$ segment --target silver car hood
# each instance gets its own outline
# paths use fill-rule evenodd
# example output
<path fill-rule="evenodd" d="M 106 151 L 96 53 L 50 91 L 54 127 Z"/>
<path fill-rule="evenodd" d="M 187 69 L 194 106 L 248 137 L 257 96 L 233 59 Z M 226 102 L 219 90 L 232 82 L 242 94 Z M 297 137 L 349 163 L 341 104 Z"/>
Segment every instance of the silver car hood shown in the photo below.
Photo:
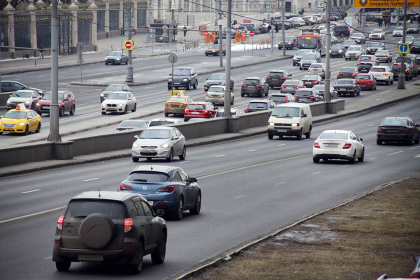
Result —
<path fill-rule="evenodd" d="M 109 99 L 105 99 L 107 100 L 104 100 L 102 104 L 127 104 L 127 100 L 110 99 Z"/>
<path fill-rule="evenodd" d="M 142 139 L 140 138 L 135 141 L 139 146 L 159 146 L 171 140 L 169 139 Z"/>
<path fill-rule="evenodd" d="M 32 100 L 32 97 L 28 98 L 18 97 L 10 97 L 9 100 L 11 102 L 24 102 L 30 100 Z"/>

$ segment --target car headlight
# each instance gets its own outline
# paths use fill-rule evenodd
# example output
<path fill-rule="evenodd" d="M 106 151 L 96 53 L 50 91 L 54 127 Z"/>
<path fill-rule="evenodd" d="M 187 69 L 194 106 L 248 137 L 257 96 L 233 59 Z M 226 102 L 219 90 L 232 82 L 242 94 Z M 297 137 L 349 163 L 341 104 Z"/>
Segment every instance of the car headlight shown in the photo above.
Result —
<path fill-rule="evenodd" d="M 25 122 L 24 122 L 17 124 L 17 126 L 24 126 L 25 124 Z"/>
<path fill-rule="evenodd" d="M 168 148 L 169 147 L 169 143 L 164 143 L 166 144 L 163 144 L 159 147 L 164 148 Z"/>
<path fill-rule="evenodd" d="M 7 100 L 7 104 L 10 104 L 12 102 L 9 100 Z"/>
<path fill-rule="evenodd" d="M 103 97 L 104 97 L 104 94 L 102 92 L 100 96 Z"/>
<path fill-rule="evenodd" d="M 119 58 L 115 59 L 118 61 L 121 59 Z"/>
<path fill-rule="evenodd" d="M 339 50 L 339 52 L 342 52 L 342 50 Z"/>
<path fill-rule="evenodd" d="M 105 60 L 107 60 L 107 57 L 105 57 Z"/>
<path fill-rule="evenodd" d="M 270 121 L 269 126 L 274 126 L 275 125 L 272 121 L 271 123 Z"/>
<path fill-rule="evenodd" d="M 119 106 L 121 109 L 124 105 L 125 104 L 119 104 Z"/>
<path fill-rule="evenodd" d="M 138 148 L 139 146 L 135 141 L 132 146 L 134 148 Z"/>
<path fill-rule="evenodd" d="M 296 127 L 300 125 L 298 123 L 294 123 L 293 122 L 292 127 Z"/>
<path fill-rule="evenodd" d="M 39 101 L 38 103 L 37 101 L 36 107 L 40 107 Z"/>
<path fill-rule="evenodd" d="M 183 79 L 184 82 L 187 82 L 189 80 L 187 79 Z"/>
<path fill-rule="evenodd" d="M 24 102 L 26 103 L 24 104 L 29 104 L 31 102 L 28 100 Z"/>

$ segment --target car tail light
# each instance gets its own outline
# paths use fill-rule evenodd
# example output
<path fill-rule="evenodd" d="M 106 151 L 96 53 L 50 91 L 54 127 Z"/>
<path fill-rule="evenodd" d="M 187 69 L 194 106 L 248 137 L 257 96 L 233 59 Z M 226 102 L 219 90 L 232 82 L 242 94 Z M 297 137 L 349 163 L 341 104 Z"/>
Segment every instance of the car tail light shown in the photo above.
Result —
<path fill-rule="evenodd" d="M 247 113 L 248 113 L 248 109 L 245 109 L 244 112 Z"/>
<path fill-rule="evenodd" d="M 321 148 L 319 144 L 320 143 L 315 142 L 314 144 L 314 148 Z"/>
<path fill-rule="evenodd" d="M 209 95 L 207 91 L 206 95 L 208 98 Z"/>
<path fill-rule="evenodd" d="M 317 81 L 312 81 L 312 83 L 316 84 L 317 83 L 319 82 Z"/>
<path fill-rule="evenodd" d="M 358 69 L 359 69 L 359 67 L 355 67 Z"/>
<path fill-rule="evenodd" d="M 130 186 L 124 184 L 120 184 L 120 189 L 121 191 L 126 190 L 132 190 L 134 189 Z"/>
<path fill-rule="evenodd" d="M 408 128 L 404 128 L 403 131 L 403 133 L 409 133 L 410 132 Z"/>
<path fill-rule="evenodd" d="M 382 127 L 379 126 L 377 130 L 377 133 L 382 133 L 383 131 L 382 132 Z"/>
<path fill-rule="evenodd" d="M 309 96 L 309 98 L 315 98 L 315 96 Z"/>
<path fill-rule="evenodd" d="M 408 72 L 408 69 L 405 69 L 405 72 Z"/>
<path fill-rule="evenodd" d="M 261 88 L 263 86 L 261 85 L 257 85 L 257 87 Z"/>
<path fill-rule="evenodd" d="M 286 77 L 281 77 L 281 79 L 286 79 Z"/>
<path fill-rule="evenodd" d="M 382 73 L 382 75 L 388 75 L 388 73 Z"/>
<path fill-rule="evenodd" d="M 322 72 L 325 72 L 324 68 L 323 70 L 322 68 Z"/>
<path fill-rule="evenodd" d="M 298 96 L 294 95 L 295 98 L 298 98 Z"/>
<path fill-rule="evenodd" d="M 410 277 L 408 278 L 415 279 L 420 279 L 420 274 L 418 273 L 417 273 L 410 275 Z"/>
<path fill-rule="evenodd" d="M 350 75 L 354 76 L 357 74 L 353 73 Z"/>
<path fill-rule="evenodd" d="M 165 107 L 168 107 L 169 106 L 168 103 L 165 103 Z"/>
<path fill-rule="evenodd" d="M 394 71 L 391 67 L 390 71 L 393 72 Z"/>
<path fill-rule="evenodd" d="M 182 107 L 187 107 L 187 104 L 182 104 Z"/>
<path fill-rule="evenodd" d="M 174 191 L 175 187 L 173 184 L 172 186 L 168 186 L 162 187 L 157 190 L 157 192 L 165 192 L 170 193 Z"/>
<path fill-rule="evenodd" d="M 246 87 L 246 85 L 244 84 L 242 84 L 242 87 Z"/>
<path fill-rule="evenodd" d="M 225 94 L 223 94 L 222 97 L 225 97 Z"/>
<path fill-rule="evenodd" d="M 60 216 L 57 223 L 57 228 L 60 230 L 64 229 L 63 228 L 63 222 L 65 218 L 65 216 Z"/>
<path fill-rule="evenodd" d="M 286 88 L 286 86 L 281 86 L 281 88 Z"/>
<path fill-rule="evenodd" d="M 338 76 L 342 74 L 338 72 L 337 75 Z"/>
<path fill-rule="evenodd" d="M 350 149 L 352 145 L 350 143 L 346 143 L 343 147 L 342 149 Z"/>
<path fill-rule="evenodd" d="M 295 86 L 292 88 L 297 89 L 301 88 L 299 87 L 301 86 Z"/>
<path fill-rule="evenodd" d="M 373 62 L 373 60 L 368 60 L 371 62 Z"/>
<path fill-rule="evenodd" d="M 354 90 L 354 88 L 350 88 L 349 90 Z"/>
<path fill-rule="evenodd" d="M 185 109 L 185 113 L 190 113 L 190 110 L 189 109 Z"/>
<path fill-rule="evenodd" d="M 387 57 L 387 55 L 383 56 L 386 57 Z"/>
<path fill-rule="evenodd" d="M 133 220 L 131 218 L 128 218 L 124 219 L 124 233 L 126 233 L 130 231 L 133 227 Z"/>
<path fill-rule="evenodd" d="M 308 69 L 308 73 L 310 71 L 309 67 Z"/>
<path fill-rule="evenodd" d="M 272 78 L 270 76 L 266 76 L 267 80 L 268 79 Z"/>

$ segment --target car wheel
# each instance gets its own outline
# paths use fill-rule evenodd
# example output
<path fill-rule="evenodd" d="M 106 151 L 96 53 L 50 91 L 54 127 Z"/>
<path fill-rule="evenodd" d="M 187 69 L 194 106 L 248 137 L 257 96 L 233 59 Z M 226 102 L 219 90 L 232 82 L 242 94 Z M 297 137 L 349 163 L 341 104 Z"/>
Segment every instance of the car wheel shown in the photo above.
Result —
<path fill-rule="evenodd" d="M 376 141 L 377 145 L 382 145 L 383 143 L 383 141 L 379 140 Z"/>
<path fill-rule="evenodd" d="M 302 139 L 302 130 L 300 130 L 298 136 L 297 134 L 297 139 L 300 140 Z"/>
<path fill-rule="evenodd" d="M 152 262 L 155 264 L 161 264 L 164 262 L 166 253 L 166 242 L 167 244 L 166 234 L 164 233 L 161 234 L 161 239 L 159 245 L 156 249 L 151 255 Z"/>
<path fill-rule="evenodd" d="M 171 214 L 171 218 L 175 220 L 182 220 L 183 216 L 184 207 L 183 204 L 183 197 L 181 196 L 178 203 L 177 209 L 172 213 Z"/>
<path fill-rule="evenodd" d="M 244 97 L 244 93 L 241 93 L 241 97 Z"/>
<path fill-rule="evenodd" d="M 133 163 L 134 162 L 138 162 L 139 160 L 139 158 L 133 157 L 132 158 Z"/>
<path fill-rule="evenodd" d="M 26 126 L 24 133 L 25 136 L 29 134 L 29 128 L 30 127 Z"/>
<path fill-rule="evenodd" d="M 101 111 L 102 115 L 106 115 L 106 112 L 102 112 Z"/>
<path fill-rule="evenodd" d="M 387 86 L 388 85 L 390 84 L 390 80 L 389 79 L 385 82 Z"/>
<path fill-rule="evenodd" d="M 136 104 L 135 104 L 133 109 L 132 112 L 136 112 Z"/>
<path fill-rule="evenodd" d="M 70 115 L 74 115 L 75 111 L 75 105 L 73 105 L 70 112 Z"/>
<path fill-rule="evenodd" d="M 392 80 L 390 80 L 390 84 L 393 84 L 395 82 Z"/>
<path fill-rule="evenodd" d="M 411 139 L 409 139 L 407 143 L 409 145 L 407 146 L 412 146 L 414 142 L 414 134 L 413 136 L 412 134 Z"/>
<path fill-rule="evenodd" d="M 272 140 L 273 138 L 273 133 L 269 132 L 268 133 L 268 139 Z"/>
<path fill-rule="evenodd" d="M 186 90 L 190 90 L 191 85 L 190 80 L 186 86 Z"/>
<path fill-rule="evenodd" d="M 71 261 L 66 261 L 62 262 L 56 262 L 56 267 L 58 271 L 63 271 L 61 272 L 68 271 L 71 265 Z"/>
<path fill-rule="evenodd" d="M 311 136 L 311 127 L 310 129 L 305 135 L 308 140 Z"/>
<path fill-rule="evenodd" d="M 299 70 L 302 70 L 302 67 L 299 67 Z"/>
<path fill-rule="evenodd" d="M 105 65 L 108 65 L 108 63 L 105 63 Z"/>
<path fill-rule="evenodd" d="M 123 114 L 127 114 L 127 107 L 126 105 L 123 113 Z"/>
<path fill-rule="evenodd" d="M 231 105 L 234 105 L 234 98 L 232 98 Z"/>
<path fill-rule="evenodd" d="M 180 160 L 185 160 L 186 158 L 186 148 L 184 145 L 182 153 L 179 157 Z"/>
<path fill-rule="evenodd" d="M 420 133 L 419 133 L 416 140 L 414 142 L 415 144 L 419 144 L 420 142 Z"/>
<path fill-rule="evenodd" d="M 168 86 L 168 90 L 171 90 L 173 88 L 170 86 Z"/>
<path fill-rule="evenodd" d="M 364 154 L 365 152 L 364 147 L 361 155 L 358 159 L 359 162 L 363 162 L 364 160 Z"/>
<path fill-rule="evenodd" d="M 313 162 L 315 163 L 319 163 L 320 161 L 321 160 L 317 157 L 313 157 Z"/>
<path fill-rule="evenodd" d="M 169 113 L 166 113 L 164 114 L 166 118 L 167 117 L 169 116 Z"/>
<path fill-rule="evenodd" d="M 196 203 L 194 207 L 195 208 L 190 209 L 190 214 L 194 215 L 198 215 L 200 213 L 201 209 L 201 192 L 199 192 L 197 196 Z"/>
<path fill-rule="evenodd" d="M 195 83 L 193 86 L 194 89 L 197 89 L 198 83 L 197 79 Z"/>
<path fill-rule="evenodd" d="M 63 117 L 64 115 L 64 108 L 63 106 L 60 110 L 59 108 L 59 117 Z"/>
<path fill-rule="evenodd" d="M 36 133 L 40 133 L 41 129 L 41 123 L 39 123 L 37 129 L 35 131 Z"/>
<path fill-rule="evenodd" d="M 132 273 L 135 274 L 139 274 L 142 268 L 143 262 L 143 254 L 144 254 L 143 250 L 143 246 L 142 242 L 139 242 L 138 252 L 135 260 L 135 264 L 133 265 L 132 266 Z"/>
<path fill-rule="evenodd" d="M 169 154 L 166 160 L 169 162 L 172 162 L 173 160 L 173 149 L 171 149 Z"/>
<path fill-rule="evenodd" d="M 356 151 L 357 150 L 355 150 L 352 158 L 349 160 L 351 164 L 355 164 L 357 156 Z"/>
<path fill-rule="evenodd" d="M 205 55 L 208 56 L 207 52 Z"/>

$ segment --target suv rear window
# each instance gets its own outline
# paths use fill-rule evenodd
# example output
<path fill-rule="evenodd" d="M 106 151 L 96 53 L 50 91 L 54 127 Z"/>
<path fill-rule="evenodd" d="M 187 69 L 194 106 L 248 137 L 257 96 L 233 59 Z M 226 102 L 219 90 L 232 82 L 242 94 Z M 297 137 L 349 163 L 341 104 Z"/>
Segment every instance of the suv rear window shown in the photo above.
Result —
<path fill-rule="evenodd" d="M 272 95 L 270 99 L 271 100 L 275 102 L 281 102 L 285 103 L 287 100 L 286 96 L 282 96 Z"/>
<path fill-rule="evenodd" d="M 245 85 L 259 85 L 260 83 L 260 81 L 256 79 L 246 79 L 244 82 Z"/>
<path fill-rule="evenodd" d="M 405 62 L 409 64 L 411 64 L 411 60 L 410 57 L 405 57 Z M 401 63 L 403 58 L 404 57 L 399 56 L 401 57 L 397 57 L 396 61 L 397 63 Z"/>
<path fill-rule="evenodd" d="M 152 172 L 148 171 L 146 172 L 142 171 L 144 172 L 135 172 L 129 175 L 127 179 L 127 180 L 131 181 L 144 182 L 164 182 L 168 181 L 169 177 L 168 175 L 163 173 L 157 172 Z"/>
<path fill-rule="evenodd" d="M 66 217 L 81 218 L 87 217 L 88 215 L 96 213 L 101 213 L 107 215 L 112 219 L 124 219 L 125 215 L 125 205 L 121 202 L 105 200 L 98 201 L 94 200 L 84 200 L 79 199 L 75 200 L 72 200 L 69 205 L 66 213 Z"/>
<path fill-rule="evenodd" d="M 168 124 L 172 124 L 175 122 L 171 121 L 164 120 L 161 120 L 157 121 L 151 121 L 149 125 L 149 127 L 163 125 Z"/>
<path fill-rule="evenodd" d="M 274 76 L 284 77 L 284 73 L 282 72 L 269 72 L 268 76 L 271 76 L 269 77 Z"/>
<path fill-rule="evenodd" d="M 299 91 L 296 91 L 295 96 L 302 97 L 310 96 L 312 95 L 312 91 L 310 90 L 303 90 Z"/>
<path fill-rule="evenodd" d="M 267 107 L 267 103 L 257 102 L 251 102 L 253 103 L 249 103 L 248 108 L 251 109 L 267 109 L 268 105 Z"/>

